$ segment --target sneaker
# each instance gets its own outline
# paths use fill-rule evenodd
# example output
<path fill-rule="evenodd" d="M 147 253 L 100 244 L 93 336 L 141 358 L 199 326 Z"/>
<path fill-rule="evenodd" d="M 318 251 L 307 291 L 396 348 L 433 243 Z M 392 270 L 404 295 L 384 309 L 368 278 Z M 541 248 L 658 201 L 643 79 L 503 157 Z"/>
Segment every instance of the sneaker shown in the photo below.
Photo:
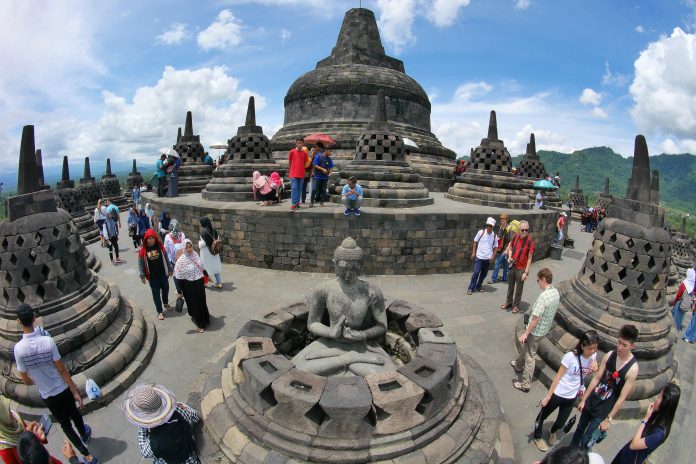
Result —
<path fill-rule="evenodd" d="M 551 432 L 549 436 L 548 444 L 552 446 L 554 446 L 558 443 L 557 436 L 556 432 Z"/>
<path fill-rule="evenodd" d="M 295 205 L 293 205 L 290 207 L 290 211 L 293 212 L 297 209 L 297 206 Z"/>
<path fill-rule="evenodd" d="M 220 288 L 224 288 L 223 287 L 222 283 L 216 283 L 215 286 L 215 288 L 222 289 Z"/>
<path fill-rule="evenodd" d="M 546 443 L 543 438 L 539 438 L 541 439 L 533 439 L 534 444 L 535 444 L 540 451 L 545 452 L 548 450 L 548 447 Z"/>
<path fill-rule="evenodd" d="M 85 433 L 80 437 L 83 443 L 86 444 L 90 441 L 92 433 L 91 427 L 87 424 L 85 422 L 84 426 L 85 430 Z"/>
<path fill-rule="evenodd" d="M 492 280 L 492 279 L 487 282 L 489 284 L 496 284 L 496 280 Z"/>
<path fill-rule="evenodd" d="M 100 461 L 95 457 L 94 456 L 91 462 L 89 462 L 86 460 L 83 461 L 84 464 L 100 464 Z"/>
<path fill-rule="evenodd" d="M 354 215 L 356 216 L 360 216 L 361 214 L 360 210 L 359 209 L 355 209 L 354 211 Z"/>
<path fill-rule="evenodd" d="M 351 211 L 350 209 L 345 209 L 344 214 L 344 216 L 349 216 Z"/>

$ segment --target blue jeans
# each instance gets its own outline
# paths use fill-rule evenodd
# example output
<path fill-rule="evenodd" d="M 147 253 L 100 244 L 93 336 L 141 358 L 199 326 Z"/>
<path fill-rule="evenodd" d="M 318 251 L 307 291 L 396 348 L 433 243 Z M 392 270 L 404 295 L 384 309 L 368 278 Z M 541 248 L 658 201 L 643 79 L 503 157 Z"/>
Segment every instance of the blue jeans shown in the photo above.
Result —
<path fill-rule="evenodd" d="M 292 205 L 296 206 L 300 203 L 303 187 L 304 182 L 304 178 L 291 178 L 291 201 Z"/>
<path fill-rule="evenodd" d="M 675 321 L 678 332 L 682 330 L 683 324 L 684 312 L 683 314 L 680 308 L 681 303 L 681 299 L 674 304 L 673 311 L 673 313 L 672 313 Z"/>
<path fill-rule="evenodd" d="M 159 278 L 153 278 L 151 275 L 150 281 L 150 285 L 154 301 L 156 308 L 158 314 L 163 312 L 162 305 L 163 301 L 165 305 L 168 304 L 168 296 L 169 288 L 168 277 L 165 275 Z"/>
<path fill-rule="evenodd" d="M 696 313 L 692 313 L 691 320 L 687 329 L 685 333 L 685 337 L 688 341 L 693 343 L 696 342 Z"/>
<path fill-rule="evenodd" d="M 221 275 L 220 273 L 216 273 L 215 275 L 214 273 L 215 280 L 217 284 L 220 284 L 221 282 Z"/>
<path fill-rule="evenodd" d="M 508 269 L 507 256 L 503 253 L 499 253 L 496 258 L 494 268 L 491 279 L 495 283 L 498 279 L 498 275 L 502 265 L 503 272 L 502 281 L 507 283 L 508 277 Z"/>
<path fill-rule="evenodd" d="M 490 265 L 490 260 L 484 259 L 475 258 L 474 269 L 468 289 L 473 291 L 475 289 L 480 290 L 483 282 L 488 272 Z"/>
<path fill-rule="evenodd" d="M 596 417 L 591 414 L 586 409 L 581 414 L 571 441 L 571 446 L 579 447 L 583 449 L 587 448 L 587 445 L 591 439 L 594 432 L 605 418 L 606 417 Z"/>
<path fill-rule="evenodd" d="M 314 177 L 312 183 L 311 203 L 317 202 L 322 203 L 325 201 L 327 195 L 326 194 L 328 179 L 321 179 Z"/>

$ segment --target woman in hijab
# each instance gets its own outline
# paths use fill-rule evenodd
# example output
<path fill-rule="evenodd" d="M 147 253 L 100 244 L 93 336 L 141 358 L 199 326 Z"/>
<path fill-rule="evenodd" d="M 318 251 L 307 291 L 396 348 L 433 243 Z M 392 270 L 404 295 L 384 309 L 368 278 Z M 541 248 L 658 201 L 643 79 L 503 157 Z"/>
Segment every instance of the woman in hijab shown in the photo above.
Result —
<path fill-rule="evenodd" d="M 188 309 L 189 314 L 197 327 L 197 333 L 203 333 L 210 322 L 210 316 L 206 301 L 206 296 L 204 282 L 204 276 L 208 275 L 203 266 L 199 257 L 193 249 L 192 242 L 188 239 L 184 239 L 184 251 L 176 261 L 174 272 L 175 278 L 179 280 L 184 298 Z"/>
<path fill-rule="evenodd" d="M 277 192 L 273 187 L 270 180 L 267 176 L 263 176 L 259 171 L 253 171 L 253 179 L 252 188 L 255 200 L 262 199 L 260 206 L 269 206 L 277 197 Z"/>
<path fill-rule="evenodd" d="M 211 252 L 212 246 L 214 241 L 219 239 L 219 236 L 217 232 L 213 227 L 209 217 L 200 217 L 200 223 L 202 227 L 199 243 L 199 247 L 201 254 L 201 259 L 204 267 L 208 273 L 215 276 L 215 288 L 222 288 L 221 275 L 221 260 L 219 254 L 214 254 Z"/>
<path fill-rule="evenodd" d="M 159 320 L 164 320 L 164 315 L 162 305 L 164 302 L 164 308 L 168 310 L 173 309 L 168 303 L 169 286 L 168 279 L 172 274 L 173 268 L 164 246 L 158 239 L 156 234 L 153 229 L 148 229 L 145 233 L 142 247 L 139 253 L 139 274 L 143 284 L 149 283 Z"/>
<path fill-rule="evenodd" d="M 109 252 L 109 256 L 113 264 L 118 264 L 123 263 L 119 256 L 119 248 L 118 241 L 119 231 L 117 223 L 112 212 L 108 212 L 103 227 L 103 232 Z M 115 260 L 114 257 L 114 252 L 115 254 Z"/>
<path fill-rule="evenodd" d="M 141 209 L 139 213 L 138 220 L 138 228 L 137 232 L 138 234 L 139 242 L 141 245 L 144 238 L 145 234 L 147 230 L 152 228 L 151 222 L 147 215 L 145 210 Z"/>
<path fill-rule="evenodd" d="M 167 233 L 169 232 L 169 228 L 171 220 L 171 216 L 168 210 L 164 209 L 162 212 L 159 224 L 159 232 L 162 243 L 163 242 Z"/>
<path fill-rule="evenodd" d="M 39 441 L 45 444 L 47 442 L 45 435 L 36 422 L 25 423 L 19 414 L 15 411 L 10 409 L 10 400 L 4 396 L 0 396 L 0 460 L 5 464 L 22 464 L 17 448 L 20 437 L 24 431 L 34 433 Z M 50 464 L 60 464 L 60 461 L 50 456 Z"/>
<path fill-rule="evenodd" d="M 282 197 L 282 193 L 284 189 L 284 184 L 282 178 L 278 172 L 272 172 L 270 178 L 270 182 L 272 187 L 275 191 L 276 198 L 274 202 L 279 203 Z"/>
<path fill-rule="evenodd" d="M 172 268 L 174 267 L 177 259 L 183 251 L 184 245 L 184 241 L 186 238 L 184 232 L 180 230 L 179 222 L 175 219 L 172 219 L 169 226 L 170 232 L 166 235 L 164 245 L 168 255 Z M 183 297 L 181 285 L 176 277 L 174 277 L 174 282 L 178 297 L 179 298 Z"/>
<path fill-rule="evenodd" d="M 139 247 L 140 237 L 138 231 L 139 215 L 138 210 L 134 207 L 129 208 L 129 214 L 127 222 L 128 226 L 128 234 L 132 239 L 135 250 Z"/>
<path fill-rule="evenodd" d="M 154 226 L 154 217 L 155 213 L 153 209 L 152 208 L 150 203 L 146 203 L 145 208 L 146 215 L 147 215 L 149 219 L 151 224 Z"/>

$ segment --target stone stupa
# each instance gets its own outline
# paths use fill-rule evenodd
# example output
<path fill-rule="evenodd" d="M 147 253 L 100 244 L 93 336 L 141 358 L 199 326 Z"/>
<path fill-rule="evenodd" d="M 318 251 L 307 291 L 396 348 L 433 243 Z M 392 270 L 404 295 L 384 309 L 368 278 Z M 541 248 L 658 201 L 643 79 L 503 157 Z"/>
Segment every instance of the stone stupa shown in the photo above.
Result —
<path fill-rule="evenodd" d="M 110 159 L 107 157 L 106 164 L 106 171 L 99 182 L 99 185 L 102 199 L 108 199 L 115 204 L 121 209 L 127 208 L 130 202 L 126 198 L 122 192 L 120 183 L 117 177 L 112 172 Z"/>
<path fill-rule="evenodd" d="M 53 190 L 41 190 L 39 183 L 40 176 L 35 158 L 33 126 L 25 126 L 23 130 L 19 163 L 17 195 L 8 199 L 9 220 L 0 222 L 0 269 L 3 277 L 0 281 L 0 361 L 2 368 L 0 391 L 5 396 L 26 406 L 46 409 L 37 388 L 23 384 L 14 364 L 13 347 L 23 334 L 17 321 L 17 308 L 22 302 L 30 305 L 38 312 L 37 323 L 52 336 L 73 379 L 83 395 L 85 382 L 89 378 L 94 379 L 102 391 L 101 401 L 86 402 L 85 409 L 90 410 L 106 404 L 123 392 L 144 370 L 153 352 L 156 338 L 154 325 L 145 321 L 141 310 L 120 296 L 118 288 L 107 283 L 89 268 L 85 260 L 84 245 L 69 212 L 57 208 Z"/>
<path fill-rule="evenodd" d="M 99 241 L 99 232 L 93 220 L 93 217 L 85 208 L 82 197 L 76 189 L 74 181 L 70 179 L 68 157 L 64 155 L 63 160 L 61 181 L 57 183 L 54 193 L 55 199 L 58 207 L 63 209 L 70 213 L 78 229 L 79 234 L 86 243 L 89 244 Z"/>
<path fill-rule="evenodd" d="M 332 200 L 339 201 L 342 189 L 350 177 L 356 177 L 364 192 L 363 206 L 388 207 L 395 208 L 420 206 L 434 204 L 434 199 L 429 196 L 428 190 L 421 181 L 420 177 L 405 160 L 403 140 L 392 125 L 387 122 L 385 96 L 381 89 L 377 97 L 374 120 L 369 123 L 357 142 L 354 160 L 340 171 L 340 182 L 329 190 L 333 193 Z"/>
<path fill-rule="evenodd" d="M 41 189 L 50 189 L 50 186 L 45 184 L 43 169 L 42 153 L 41 149 L 37 149 L 35 153 L 36 162 L 39 173 L 40 171 L 39 185 Z"/>
<path fill-rule="evenodd" d="M 603 209 L 607 211 L 613 200 L 613 197 L 610 192 L 609 187 L 609 177 L 605 178 L 605 183 L 603 192 L 598 194 L 595 204 L 597 208 Z"/>
<path fill-rule="evenodd" d="M 523 183 L 512 174 L 512 168 L 511 157 L 503 141 L 498 138 L 496 112 L 491 110 L 487 137 L 482 139 L 480 145 L 472 152 L 470 162 L 466 172 L 456 178 L 456 183 L 449 190 L 445 197 L 456 201 L 487 206 L 516 209 L 532 209 L 532 203 L 527 195 L 523 190 Z"/>
<path fill-rule="evenodd" d="M 80 183 L 75 187 L 78 194 L 82 197 L 83 203 L 87 212 L 93 214 L 94 208 L 96 208 L 97 203 L 101 196 L 99 185 L 96 180 L 91 174 L 90 163 L 89 157 L 85 157 L 84 166 L 84 173 L 82 178 L 80 178 Z"/>
<path fill-rule="evenodd" d="M 130 195 L 134 186 L 136 185 L 143 186 L 144 184 L 144 180 L 142 175 L 137 169 L 137 163 L 134 158 L 132 161 L 132 170 L 129 174 L 126 180 L 126 194 Z"/>
<path fill-rule="evenodd" d="M 427 94 L 416 80 L 406 74 L 403 62 L 385 54 L 374 13 L 365 8 L 355 8 L 346 12 L 335 46 L 328 57 L 318 62 L 315 69 L 302 75 L 291 85 L 284 99 L 285 113 L 284 126 L 270 139 L 274 157 L 285 167 L 288 150 L 295 147 L 295 138 L 314 133 L 326 133 L 338 142 L 332 150 L 337 171 L 353 159 L 355 142 L 362 134 L 366 125 L 372 120 L 378 92 L 383 91 L 386 98 L 386 115 L 397 133 L 414 141 L 417 147 L 411 147 L 410 163 L 430 191 L 446 191 L 451 184 L 456 155 L 452 150 L 445 148 L 431 131 L 431 104 Z"/>
<path fill-rule="evenodd" d="M 228 140 L 227 147 L 223 156 L 223 163 L 213 173 L 213 177 L 202 192 L 202 198 L 207 200 L 224 201 L 236 201 L 253 200 L 252 177 L 254 171 L 259 171 L 263 175 L 270 175 L 272 171 L 280 171 L 279 167 L 271 155 L 269 139 L 264 135 L 262 127 L 256 124 L 254 96 L 249 96 L 245 125 L 238 128 L 237 135 Z"/>
<path fill-rule="evenodd" d="M 177 142 L 173 147 L 181 158 L 182 164 L 178 171 L 178 191 L 180 194 L 185 193 L 200 193 L 212 178 L 213 167 L 203 162 L 206 154 L 204 147 L 200 141 L 200 136 L 193 133 L 192 112 L 188 111 L 186 115 L 185 129 L 183 135 L 177 135 Z"/>
<path fill-rule="evenodd" d="M 687 218 L 685 215 L 682 219 L 681 229 L 672 238 L 672 271 L 670 277 L 670 286 L 668 293 L 671 295 L 676 293 L 681 282 L 685 279 L 687 271 L 696 265 L 696 254 L 692 246 L 691 240 L 686 231 L 686 226 Z"/>
<path fill-rule="evenodd" d="M 581 214 L 587 206 L 587 199 L 580 187 L 579 174 L 576 177 L 575 187 L 571 189 L 568 195 L 568 201 L 572 203 L 572 212 L 579 213 Z"/>
<path fill-rule="evenodd" d="M 607 215 L 595 231 L 591 250 L 587 252 L 584 263 L 576 276 L 557 285 L 561 298 L 554 326 L 541 342 L 538 353 L 546 364 L 541 378 L 547 385 L 552 380 L 563 355 L 575 347 L 583 331 L 594 329 L 600 334 L 599 351 L 605 353 L 615 348 L 619 329 L 626 324 L 633 324 L 639 328 L 639 337 L 633 352 L 640 365 L 640 373 L 634 390 L 619 414 L 636 418 L 641 405 L 634 401 L 652 398 L 674 378 L 677 367 L 675 352 L 676 331 L 666 297 L 667 279 L 671 258 L 671 238 L 664 226 L 664 211 L 655 201 L 655 189 L 651 181 L 647 145 L 644 136 L 638 135 L 635 140 L 635 150 L 632 173 L 625 198 L 614 198 Z"/>
<path fill-rule="evenodd" d="M 547 178 L 547 172 L 543 163 L 537 153 L 536 149 L 535 134 L 531 133 L 529 142 L 526 147 L 526 151 L 522 160 L 518 165 L 516 174 L 523 183 L 525 190 L 532 201 L 535 201 L 537 191 L 532 187 L 535 181 Z M 562 201 L 556 190 L 546 190 L 542 191 L 543 199 L 543 203 L 545 207 L 561 208 Z"/>

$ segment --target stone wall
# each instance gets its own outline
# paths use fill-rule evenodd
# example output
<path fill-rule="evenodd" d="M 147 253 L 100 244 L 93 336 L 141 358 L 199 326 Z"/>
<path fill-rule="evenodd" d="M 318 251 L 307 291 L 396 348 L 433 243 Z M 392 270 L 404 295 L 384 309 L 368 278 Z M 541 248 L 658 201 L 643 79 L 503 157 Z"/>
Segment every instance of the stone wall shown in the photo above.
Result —
<path fill-rule="evenodd" d="M 177 198 L 175 202 L 145 194 L 158 215 L 165 206 L 180 223 L 186 235 L 198 243 L 200 227 L 198 218 L 208 215 L 221 236 L 225 246 L 222 258 L 227 263 L 281 270 L 312 272 L 333 272 L 332 252 L 346 236 L 353 236 L 366 253 L 365 273 L 374 275 L 459 273 L 471 271 L 473 263 L 470 259 L 472 240 L 489 215 L 496 217 L 505 210 L 512 219 L 528 219 L 536 243 L 535 260 L 547 257 L 555 232 L 556 211 L 521 211 L 463 205 L 439 198 L 435 206 L 413 208 L 408 211 L 399 210 L 366 208 L 361 217 L 344 217 L 342 208 L 331 207 L 304 209 L 292 214 L 284 204 L 275 207 L 261 208 L 254 203 L 221 203 L 202 201 L 199 195 L 188 195 Z"/>

